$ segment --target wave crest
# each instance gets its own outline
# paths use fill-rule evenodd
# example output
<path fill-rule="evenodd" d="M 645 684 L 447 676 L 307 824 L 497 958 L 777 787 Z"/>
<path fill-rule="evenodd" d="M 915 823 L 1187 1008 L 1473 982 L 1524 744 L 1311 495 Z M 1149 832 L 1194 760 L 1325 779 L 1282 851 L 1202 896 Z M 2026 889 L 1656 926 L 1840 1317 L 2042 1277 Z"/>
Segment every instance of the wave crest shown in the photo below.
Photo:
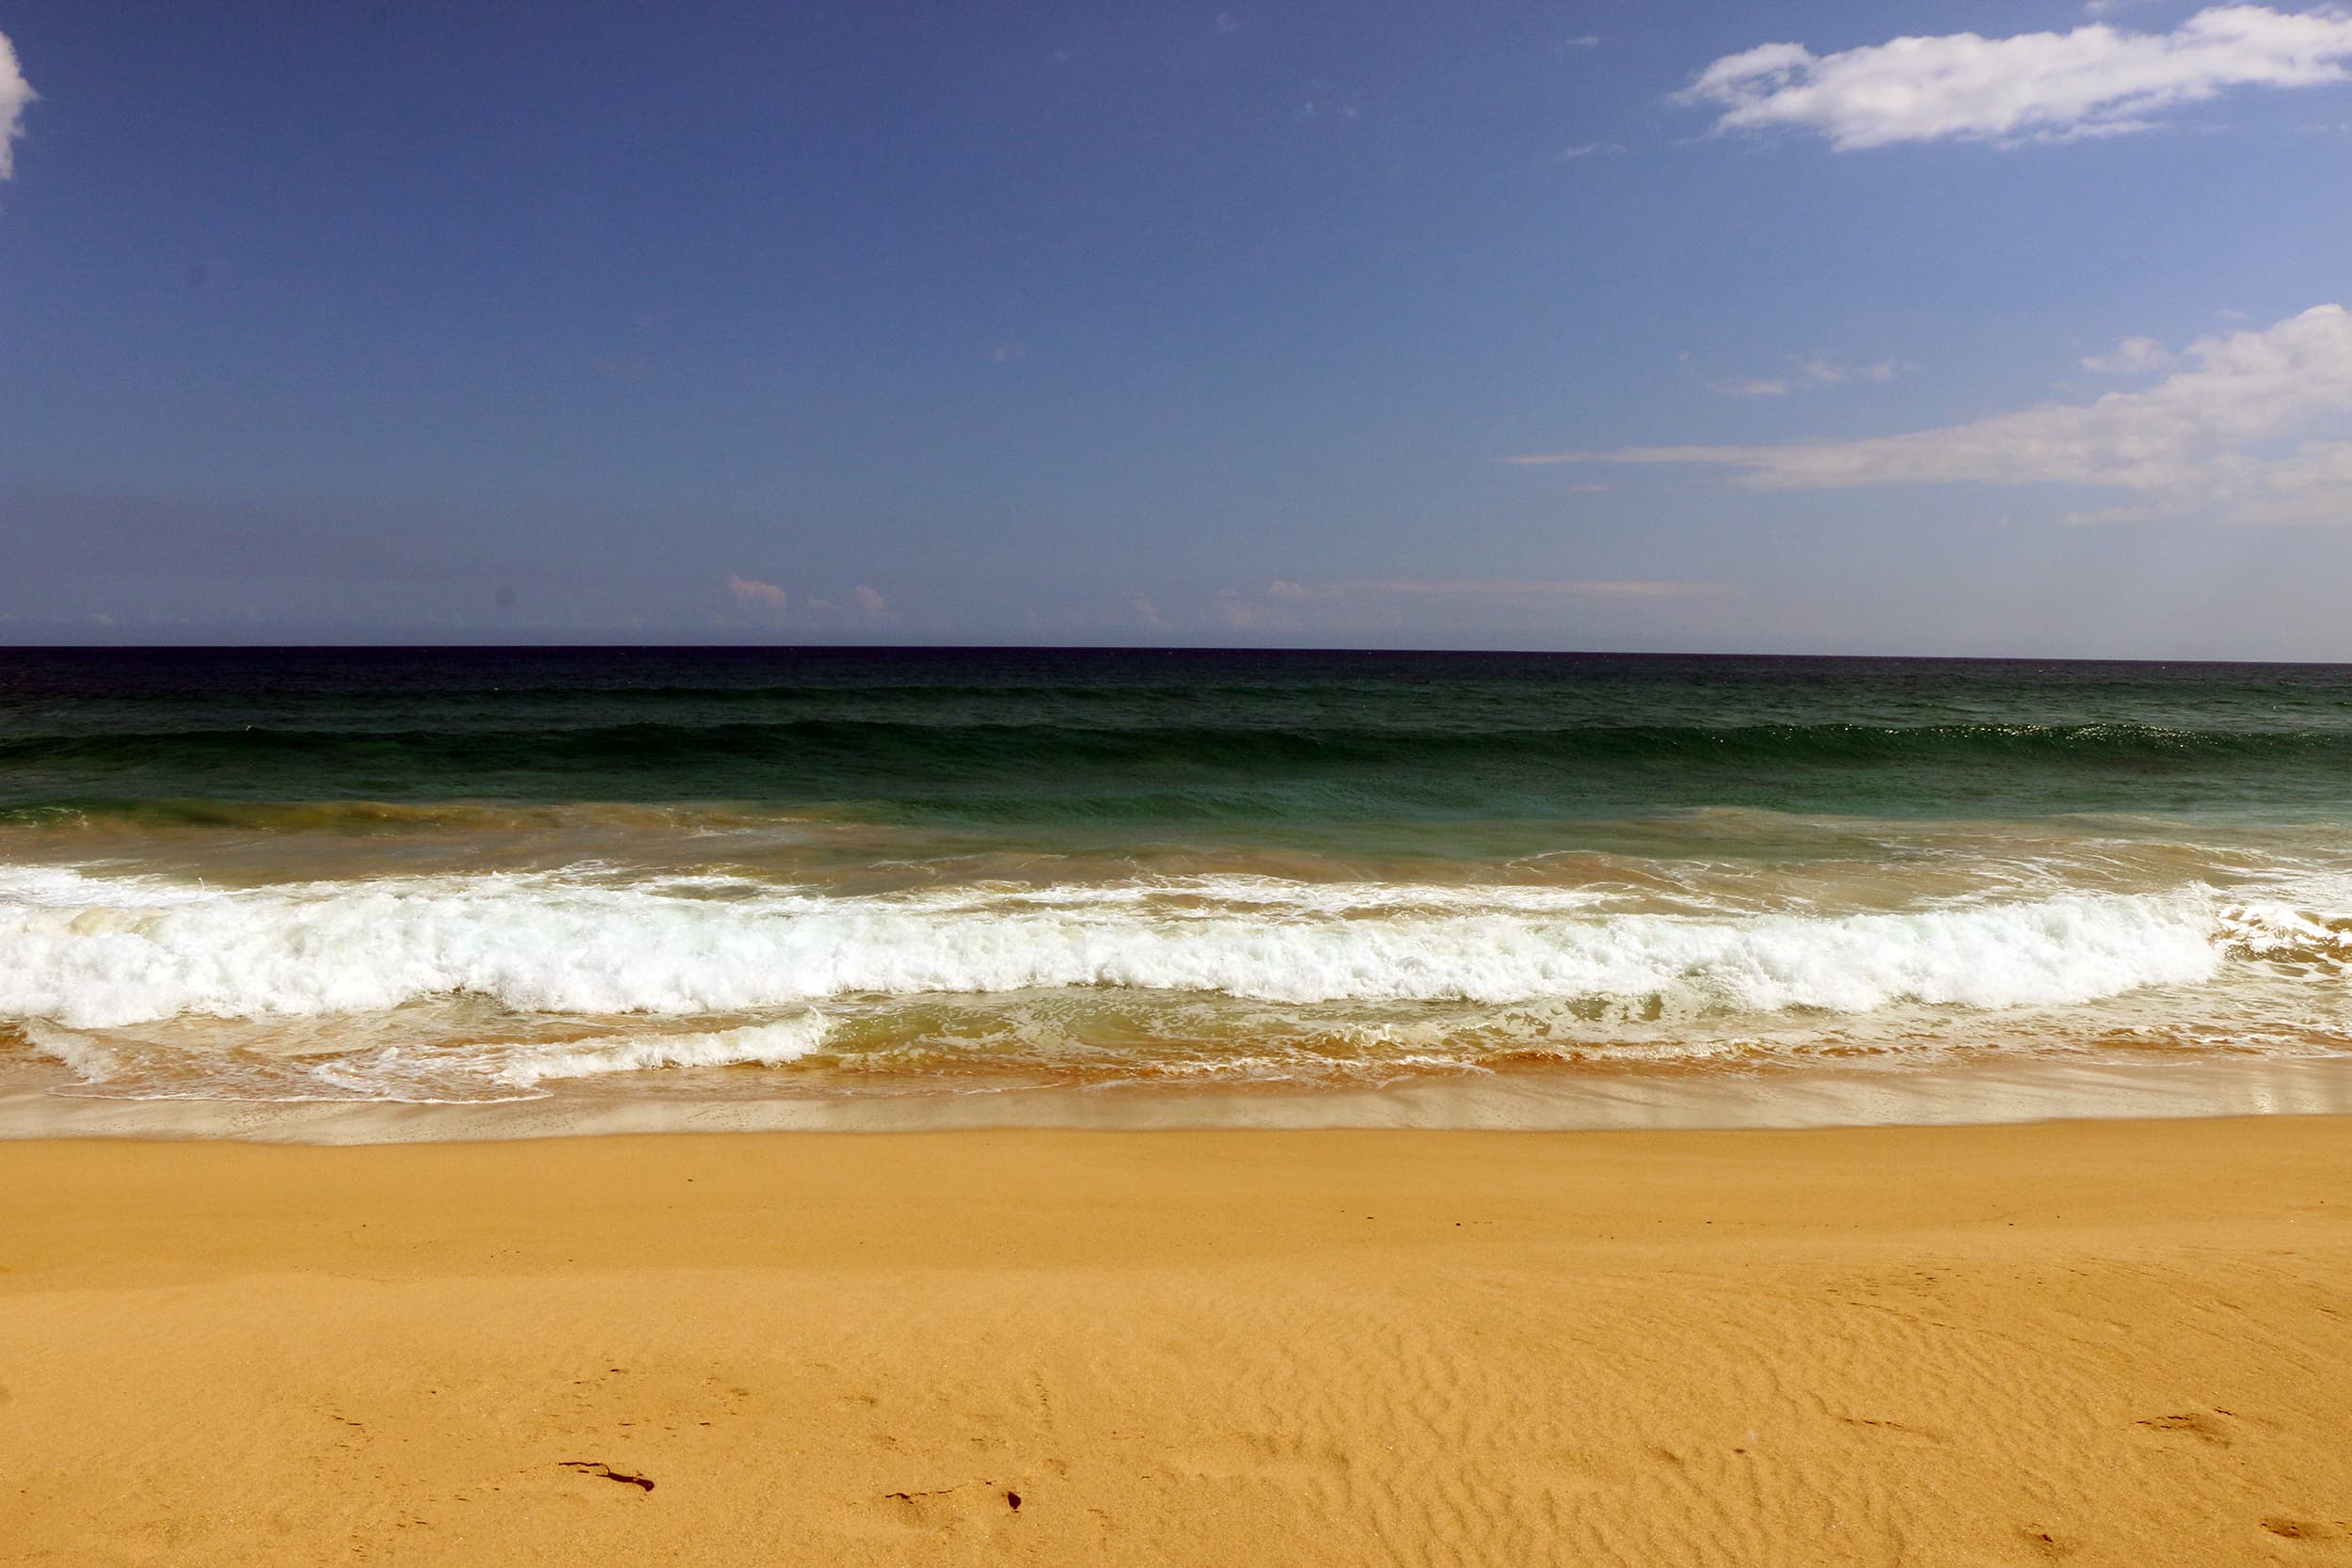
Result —
<path fill-rule="evenodd" d="M 393 879 L 238 890 L 22 868 L 0 875 L 0 1016 L 104 1029 L 192 1015 L 227 1019 L 378 1012 L 434 996 L 478 994 L 522 1013 L 696 1015 L 751 1012 L 837 998 L 1097 988 L 1209 993 L 1283 1004 L 1590 999 L 1661 1016 L 1870 1011 L 1901 1001 L 1982 1009 L 2081 1003 L 2139 988 L 2207 980 L 2244 936 L 2209 894 L 2076 894 L 1887 912 L 1702 915 L 1609 911 L 1563 890 L 1447 888 L 1350 889 L 1263 879 L 1180 879 L 1111 889 L 961 888 L 905 895 L 834 896 L 712 878 L 616 887 L 553 874 Z"/>

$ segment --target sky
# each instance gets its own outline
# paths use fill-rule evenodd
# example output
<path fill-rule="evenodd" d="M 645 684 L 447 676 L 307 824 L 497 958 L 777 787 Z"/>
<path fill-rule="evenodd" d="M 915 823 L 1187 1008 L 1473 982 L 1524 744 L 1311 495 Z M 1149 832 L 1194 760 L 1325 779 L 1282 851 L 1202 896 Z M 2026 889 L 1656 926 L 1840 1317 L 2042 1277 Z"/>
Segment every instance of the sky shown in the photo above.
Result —
<path fill-rule="evenodd" d="M 0 0 L 0 642 L 693 641 L 1359 646 L 2352 659 L 2352 9 L 2129 0 L 1349 4 L 539 4 Z"/>

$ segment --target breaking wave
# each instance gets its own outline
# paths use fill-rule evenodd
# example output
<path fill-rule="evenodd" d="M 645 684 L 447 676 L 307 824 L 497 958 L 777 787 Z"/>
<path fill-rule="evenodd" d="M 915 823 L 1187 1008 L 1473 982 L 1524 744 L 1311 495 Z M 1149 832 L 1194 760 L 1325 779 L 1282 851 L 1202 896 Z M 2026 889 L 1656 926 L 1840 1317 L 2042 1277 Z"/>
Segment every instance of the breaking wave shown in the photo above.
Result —
<path fill-rule="evenodd" d="M 2211 977 L 2248 922 L 2205 893 L 2074 895 L 1892 911 L 1692 915 L 1609 911 L 1581 889 L 1337 886 L 1253 878 L 1172 879 L 1145 885 L 972 888 L 863 897 L 819 895 L 718 877 L 616 888 L 562 875 L 485 875 L 222 890 L 48 868 L 0 872 L 0 1016 L 100 1029 L 193 1015 L 237 1018 L 379 1011 L 437 995 L 474 993 L 521 1012 L 686 1015 L 762 1009 L 839 997 L 1098 988 L 1215 993 L 1270 1002 L 1600 1000 L 1678 1013 L 1863 1012 L 1900 1001 L 1984 1008 L 2072 1003 Z"/>
<path fill-rule="evenodd" d="M 1802 1039 L 1804 1052 L 1901 1048 L 1963 1034 L 2026 1048 L 2238 1019 L 2241 1040 L 2300 1051 L 2343 1037 L 2337 993 L 2310 989 L 2352 966 L 2352 920 L 2317 912 L 2340 889 L 2277 882 L 2261 901 L 2190 883 L 2155 891 L 2010 892 L 1842 911 L 1783 899 L 1753 907 L 1643 908 L 1621 887 L 1314 880 L 1232 874 L 1045 883 L 981 881 L 860 895 L 714 873 L 651 878 L 601 870 L 386 877 L 237 887 L 86 868 L 0 865 L 0 1025 L 103 1091 L 147 1097 L 436 1101 L 535 1098 L 558 1082 L 749 1064 L 858 1074 L 861 1087 L 1018 1068 L 1197 1079 L 1370 1075 L 1528 1059 L 1578 1060 L 1597 1045 L 1663 1061 L 1738 1057 L 1759 1039 Z M 2255 1013 L 2231 1001 L 2241 983 L 2275 988 Z"/>

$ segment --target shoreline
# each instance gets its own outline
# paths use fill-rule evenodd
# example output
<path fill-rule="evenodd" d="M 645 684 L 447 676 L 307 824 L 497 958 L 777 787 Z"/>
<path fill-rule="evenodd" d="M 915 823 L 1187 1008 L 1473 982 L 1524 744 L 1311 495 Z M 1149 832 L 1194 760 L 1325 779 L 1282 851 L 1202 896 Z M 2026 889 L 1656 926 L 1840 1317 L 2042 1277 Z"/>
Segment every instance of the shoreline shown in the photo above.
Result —
<path fill-rule="evenodd" d="M 542 1098 L 470 1103 L 141 1100 L 76 1093 L 68 1073 L 19 1069 L 0 1084 L 0 1143 L 59 1138 L 107 1138 L 341 1145 L 448 1143 L 653 1134 L 1056 1130 L 1076 1131 L 1361 1130 L 1568 1132 L 1778 1130 L 2352 1115 L 2352 1057 L 2200 1057 L 2168 1060 L 2003 1059 L 1992 1053 L 1963 1063 L 1819 1063 L 1791 1068 L 1585 1069 L 1421 1079 L 1376 1087 L 1108 1085 L 757 1096 L 568 1085 Z"/>
<path fill-rule="evenodd" d="M 621 1137 L 329 1148 L 90 1139 L 0 1143 L 0 1449 L 10 1486 L 8 1548 L 27 1560 L 191 1568 L 335 1559 L 389 1564 L 1268 1563 L 2074 1564 L 2328 1562 L 2352 1545 L 2352 1118 L 2275 1117 L 1765 1132 L 1057 1132 Z"/>

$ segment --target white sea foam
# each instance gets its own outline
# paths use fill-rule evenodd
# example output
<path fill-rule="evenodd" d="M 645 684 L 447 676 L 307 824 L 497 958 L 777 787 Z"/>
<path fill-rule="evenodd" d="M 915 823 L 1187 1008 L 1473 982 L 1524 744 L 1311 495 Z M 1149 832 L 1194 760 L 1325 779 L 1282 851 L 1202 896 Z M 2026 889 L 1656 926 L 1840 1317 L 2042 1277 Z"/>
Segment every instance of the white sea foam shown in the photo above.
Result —
<path fill-rule="evenodd" d="M 515 1089 L 536 1089 L 542 1083 L 675 1067 L 780 1066 L 801 1059 L 822 1045 L 828 1028 L 822 1016 L 812 1011 L 801 1017 L 723 1030 L 685 1033 L 649 1033 L 575 1039 L 556 1043 L 501 1041 L 421 1050 L 395 1047 L 318 1064 L 309 1069 L 321 1083 L 361 1093 L 378 1092 L 414 1083 L 432 1084 L 474 1079 Z"/>
<path fill-rule="evenodd" d="M 1359 881 L 1298 881 L 1265 876 L 1226 875 L 1150 878 L 1117 883 L 1025 884 L 983 882 L 960 888 L 927 890 L 916 902 L 928 912 L 1000 911 L 1015 909 L 1108 909 L 1209 904 L 1285 914 L 1393 914 L 1417 911 L 1566 913 L 1592 910 L 1610 901 L 1609 894 L 1592 887 L 1512 884 L 1440 885 Z M 704 879 L 705 885 L 727 882 L 727 879 Z"/>
<path fill-rule="evenodd" d="M 119 1055 L 98 1040 L 74 1031 L 59 1028 L 37 1019 L 24 1021 L 23 1027 L 35 1047 L 63 1064 L 86 1083 L 104 1083 L 117 1077 L 122 1069 Z"/>
<path fill-rule="evenodd" d="M 106 1085 L 119 1097 L 159 1099 L 240 1099 L 280 1101 L 358 1099 L 429 1103 L 539 1098 L 546 1083 L 660 1069 L 788 1065 L 821 1048 L 829 1029 L 823 1016 L 812 1011 L 795 1018 L 711 1031 L 637 1033 L 551 1041 L 495 1039 L 379 1048 L 338 1054 L 252 1061 L 215 1051 L 180 1053 L 159 1072 L 153 1041 L 127 1053 L 87 1034 L 32 1019 L 22 1026 L 36 1048 L 71 1069 L 85 1085 Z"/>
<path fill-rule="evenodd" d="M 1116 889 L 961 888 L 931 894 L 849 898 L 742 882 L 628 886 L 553 874 L 423 878 L 230 889 L 46 869 L 0 869 L 0 1018 L 46 1020 L 72 1029 L 108 1029 L 189 1016 L 236 1019 L 373 1012 L 446 994 L 485 995 L 518 1012 L 674 1015 L 767 1011 L 837 998 L 1094 987 L 1212 993 L 1287 1004 L 1398 1001 L 1512 1003 L 1571 998 L 1636 1003 L 1664 1017 L 1804 1008 L 1857 1014 L 1901 1002 L 1991 1008 L 2082 1003 L 2141 988 L 2204 982 L 2225 962 L 2233 936 L 2223 905 L 2201 888 L 2154 895 L 2078 894 L 1882 912 L 1691 915 L 1610 911 L 1542 889 L 1393 888 L 1383 893 L 1248 878 L 1247 887 L 1165 881 Z"/>

